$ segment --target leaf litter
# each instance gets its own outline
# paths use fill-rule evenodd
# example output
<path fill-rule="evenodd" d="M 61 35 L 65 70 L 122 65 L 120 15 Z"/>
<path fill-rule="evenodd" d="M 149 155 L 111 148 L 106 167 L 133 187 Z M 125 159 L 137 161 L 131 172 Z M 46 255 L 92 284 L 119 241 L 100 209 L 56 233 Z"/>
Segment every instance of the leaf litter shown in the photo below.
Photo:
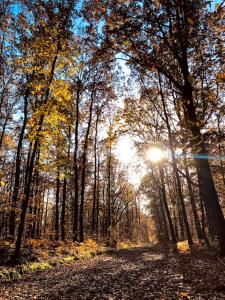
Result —
<path fill-rule="evenodd" d="M 181 254 L 172 253 L 158 246 L 153 247 L 148 247 L 132 249 L 125 249 L 106 254 L 66 266 L 61 266 L 55 269 L 50 270 L 38 271 L 28 275 L 24 278 L 0 284 L 0 300 L 13 299 L 75 299 L 73 300 L 86 299 L 112 300 L 135 299 L 169 300 L 178 299 L 216 299 L 220 300 L 225 299 L 225 259 L 218 258 L 205 255 Z"/>

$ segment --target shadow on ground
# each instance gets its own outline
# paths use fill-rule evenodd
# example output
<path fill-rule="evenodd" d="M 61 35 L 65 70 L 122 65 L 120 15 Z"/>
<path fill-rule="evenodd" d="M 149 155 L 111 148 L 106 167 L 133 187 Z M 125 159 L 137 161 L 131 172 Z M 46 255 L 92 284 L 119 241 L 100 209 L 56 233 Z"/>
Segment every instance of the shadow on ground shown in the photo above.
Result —
<path fill-rule="evenodd" d="M 126 249 L 109 253 L 90 260 L 74 264 L 70 266 L 44 272 L 28 277 L 24 280 L 6 284 L 3 288 L 2 299 L 91 299 L 135 299 L 225 299 L 225 263 L 224 259 L 211 258 L 207 257 L 202 258 L 191 255 L 180 255 L 172 253 L 160 247 L 147 247 L 143 248 Z"/>

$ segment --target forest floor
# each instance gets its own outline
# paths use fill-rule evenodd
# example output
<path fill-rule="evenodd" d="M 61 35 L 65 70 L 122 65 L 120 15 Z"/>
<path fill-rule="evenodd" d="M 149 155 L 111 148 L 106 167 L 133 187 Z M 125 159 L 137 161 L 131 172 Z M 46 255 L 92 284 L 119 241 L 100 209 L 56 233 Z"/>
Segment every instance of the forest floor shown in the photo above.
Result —
<path fill-rule="evenodd" d="M 158 246 L 148 247 L 130 249 L 125 249 L 97 256 L 91 259 L 79 261 L 68 266 L 61 266 L 54 269 L 35 272 L 26 276 L 25 278 L 3 283 L 0 283 L 0 299 L 72 299 L 76 300 L 81 299 L 111 299 L 130 299 L 134 300 L 143 299 L 158 299 L 162 300 L 171 299 L 225 299 L 225 259 L 218 258 L 207 255 L 179 254 L 168 251 Z"/>

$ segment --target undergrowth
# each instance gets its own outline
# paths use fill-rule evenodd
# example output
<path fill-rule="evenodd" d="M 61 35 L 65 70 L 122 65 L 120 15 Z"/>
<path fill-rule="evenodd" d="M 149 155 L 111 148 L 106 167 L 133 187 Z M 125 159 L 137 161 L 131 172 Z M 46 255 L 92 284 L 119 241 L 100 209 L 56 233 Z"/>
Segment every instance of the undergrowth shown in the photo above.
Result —
<path fill-rule="evenodd" d="M 0 281 L 9 281 L 15 279 L 20 279 L 25 275 L 33 272 L 45 270 L 54 268 L 61 265 L 68 265 L 80 260 L 89 259 L 93 257 L 104 253 L 110 250 L 113 251 L 117 249 L 124 249 L 138 247 L 142 245 L 129 242 L 118 242 L 115 249 L 98 243 L 92 239 L 88 239 L 83 243 L 75 243 L 71 241 L 62 242 L 62 241 L 53 242 L 48 240 L 30 240 L 26 243 L 22 253 L 21 264 L 17 265 L 13 267 L 7 266 L 0 266 Z M 10 248 L 10 245 L 7 244 L 7 247 Z"/>

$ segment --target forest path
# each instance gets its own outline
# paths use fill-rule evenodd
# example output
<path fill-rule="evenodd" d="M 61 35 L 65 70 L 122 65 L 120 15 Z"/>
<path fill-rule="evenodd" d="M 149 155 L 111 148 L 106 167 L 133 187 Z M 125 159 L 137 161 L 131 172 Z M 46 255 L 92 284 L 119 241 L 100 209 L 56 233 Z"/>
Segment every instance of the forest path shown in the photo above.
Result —
<path fill-rule="evenodd" d="M 168 253 L 160 247 L 148 247 L 126 250 L 122 250 L 112 253 L 99 256 L 89 260 L 84 260 L 74 264 L 32 274 L 28 276 L 24 279 L 0 285 L 0 299 L 75 299 L 97 299 L 101 300 L 106 299 L 155 299 L 225 299 L 225 259 L 220 259 L 209 257 L 203 258 L 187 254 L 183 255 Z"/>

